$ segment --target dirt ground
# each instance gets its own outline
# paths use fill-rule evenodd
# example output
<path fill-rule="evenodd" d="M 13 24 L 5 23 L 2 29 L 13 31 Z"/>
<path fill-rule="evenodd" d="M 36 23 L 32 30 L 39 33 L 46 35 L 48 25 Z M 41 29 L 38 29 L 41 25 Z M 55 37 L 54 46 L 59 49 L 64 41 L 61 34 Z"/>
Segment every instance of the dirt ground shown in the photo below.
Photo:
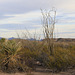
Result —
<path fill-rule="evenodd" d="M 75 69 L 70 69 L 72 70 L 69 70 L 65 72 L 56 73 L 48 72 L 31 72 L 31 74 L 21 73 L 12 73 L 10 74 L 6 73 L 2 73 L 1 71 L 0 75 L 75 75 Z"/>

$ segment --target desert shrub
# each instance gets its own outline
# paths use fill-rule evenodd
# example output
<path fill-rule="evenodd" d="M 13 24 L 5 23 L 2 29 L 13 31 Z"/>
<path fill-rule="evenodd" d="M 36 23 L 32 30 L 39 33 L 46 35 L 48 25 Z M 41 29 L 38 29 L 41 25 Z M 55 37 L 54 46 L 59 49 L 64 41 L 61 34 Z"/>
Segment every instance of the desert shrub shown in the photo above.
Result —
<path fill-rule="evenodd" d="M 55 47 L 54 56 L 50 56 L 48 50 L 47 52 L 47 48 L 45 48 L 45 51 L 44 49 L 42 53 L 44 53 L 40 56 L 42 56 L 41 61 L 44 61 L 42 62 L 46 68 L 50 68 L 57 71 L 62 71 L 66 70 L 71 67 L 74 67 L 75 65 L 75 51 L 74 47 L 75 49 L 74 45 L 72 48 L 68 49 L 63 48 L 59 46 L 60 47 Z"/>
<path fill-rule="evenodd" d="M 0 51 L 0 68 L 2 71 L 9 72 L 15 72 L 15 71 L 19 69 L 17 68 L 22 68 L 22 64 L 19 62 L 21 62 L 20 59 L 21 59 L 19 55 L 19 51 L 21 50 L 21 45 L 20 44 L 15 42 L 15 41 L 10 40 L 10 41 L 7 42 L 2 44 L 1 47 L 2 45 L 2 49 Z"/>
<path fill-rule="evenodd" d="M 55 44 L 54 49 L 54 55 L 50 55 L 50 51 L 49 51 L 46 43 L 43 44 L 43 42 L 31 41 L 24 41 L 26 42 L 22 44 L 20 40 L 20 42 L 13 41 L 15 40 L 11 40 L 6 42 L 5 42 L 1 44 L 0 45 L 1 46 L 0 53 L 0 69 L 4 72 L 15 72 L 20 71 L 18 72 L 22 71 L 20 72 L 24 71 L 23 72 L 27 71 L 26 72 L 36 68 L 35 65 L 36 67 L 35 63 L 38 61 L 42 64 L 40 65 L 46 68 L 52 69 L 56 71 L 61 71 L 66 70 L 71 67 L 75 67 L 75 46 L 71 44 L 67 45 L 67 46 L 66 48 L 63 44 L 63 47 L 58 44 L 59 45 Z"/>
<path fill-rule="evenodd" d="M 36 50 L 35 52 L 33 49 L 33 51 L 27 48 L 22 48 L 21 52 L 20 50 L 20 56 L 23 64 L 24 61 L 25 63 L 30 69 L 34 69 L 35 67 L 35 65 L 34 64 L 38 56 L 38 51 Z"/>
<path fill-rule="evenodd" d="M 22 42 L 17 42 L 17 44 L 14 40 L 10 40 L 6 42 L 2 44 L 1 43 L 0 57 L 0 68 L 2 71 L 9 72 L 25 71 L 27 71 L 31 69 L 32 67 L 32 70 L 35 66 L 34 65 L 35 62 L 38 58 L 40 54 L 39 55 L 39 51 L 38 48 L 36 48 L 34 46 L 36 45 L 33 43 L 37 43 L 35 42 L 31 42 L 30 44 L 32 45 L 26 45 L 22 46 L 21 43 Z M 33 47 L 34 47 L 35 48 L 31 48 Z M 39 46 L 35 46 L 37 47 Z"/>
<path fill-rule="evenodd" d="M 0 41 L 0 50 L 2 48 L 1 45 L 1 44 L 5 43 L 6 38 L 5 40 L 5 38 L 1 38 Z"/>
<path fill-rule="evenodd" d="M 5 38 L 1 38 L 0 40 L 0 44 L 1 43 L 5 42 Z"/>

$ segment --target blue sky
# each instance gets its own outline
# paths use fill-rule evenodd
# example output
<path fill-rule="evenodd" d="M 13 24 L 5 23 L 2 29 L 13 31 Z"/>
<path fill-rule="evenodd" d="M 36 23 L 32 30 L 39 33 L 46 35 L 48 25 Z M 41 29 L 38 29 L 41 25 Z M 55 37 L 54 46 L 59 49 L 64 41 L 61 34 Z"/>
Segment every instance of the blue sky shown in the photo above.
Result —
<path fill-rule="evenodd" d="M 44 37 L 42 35 L 42 29 L 41 18 L 42 14 L 41 13 L 40 8 L 49 10 L 53 7 L 57 8 L 56 9 L 56 13 L 57 13 L 56 17 L 55 32 L 55 37 L 58 37 L 63 38 L 61 37 L 68 38 L 75 38 L 75 0 L 0 0 L 0 37 L 4 37 L 6 38 L 13 37 L 17 37 L 17 33 L 22 36 L 22 32 L 26 32 L 26 29 L 30 31 L 31 34 L 35 34 L 35 31 L 40 37 Z"/>

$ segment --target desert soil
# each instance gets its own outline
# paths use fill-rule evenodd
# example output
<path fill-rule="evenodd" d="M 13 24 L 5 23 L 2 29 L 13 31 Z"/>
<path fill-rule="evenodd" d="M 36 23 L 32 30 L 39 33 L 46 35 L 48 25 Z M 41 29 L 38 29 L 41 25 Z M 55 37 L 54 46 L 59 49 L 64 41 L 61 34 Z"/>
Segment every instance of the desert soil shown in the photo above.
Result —
<path fill-rule="evenodd" d="M 31 74 L 21 73 L 10 73 L 12 74 L 4 73 L 0 72 L 0 75 L 75 75 L 75 69 L 71 69 L 65 72 L 56 73 L 46 72 L 31 72 Z"/>

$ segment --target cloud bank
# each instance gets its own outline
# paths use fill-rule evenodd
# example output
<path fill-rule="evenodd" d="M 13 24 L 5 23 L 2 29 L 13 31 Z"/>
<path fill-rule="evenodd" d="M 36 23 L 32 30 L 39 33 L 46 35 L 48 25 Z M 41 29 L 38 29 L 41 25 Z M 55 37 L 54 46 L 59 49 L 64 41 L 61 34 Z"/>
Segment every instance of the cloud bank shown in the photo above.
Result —
<path fill-rule="evenodd" d="M 10 36 L 17 37 L 16 32 L 15 34 L 15 30 L 19 31 L 22 30 L 24 31 L 25 27 L 26 28 L 31 31 L 32 31 L 32 34 L 34 30 L 38 31 L 39 29 L 39 33 L 38 33 L 39 35 L 41 31 L 40 30 L 41 26 L 42 28 L 41 21 L 41 15 L 42 17 L 41 13 L 40 8 L 49 10 L 50 9 L 53 7 L 55 7 L 57 12 L 56 21 L 57 21 L 55 31 L 56 32 L 58 33 L 58 37 L 65 37 L 63 36 L 70 38 L 68 37 L 75 38 L 75 34 L 74 36 L 75 32 L 75 0 L 0 0 L 0 34 L 1 32 L 0 36 L 5 37 L 7 36 L 5 35 L 9 35 L 6 37 L 12 37 Z M 4 33 L 3 31 L 4 29 Z"/>

